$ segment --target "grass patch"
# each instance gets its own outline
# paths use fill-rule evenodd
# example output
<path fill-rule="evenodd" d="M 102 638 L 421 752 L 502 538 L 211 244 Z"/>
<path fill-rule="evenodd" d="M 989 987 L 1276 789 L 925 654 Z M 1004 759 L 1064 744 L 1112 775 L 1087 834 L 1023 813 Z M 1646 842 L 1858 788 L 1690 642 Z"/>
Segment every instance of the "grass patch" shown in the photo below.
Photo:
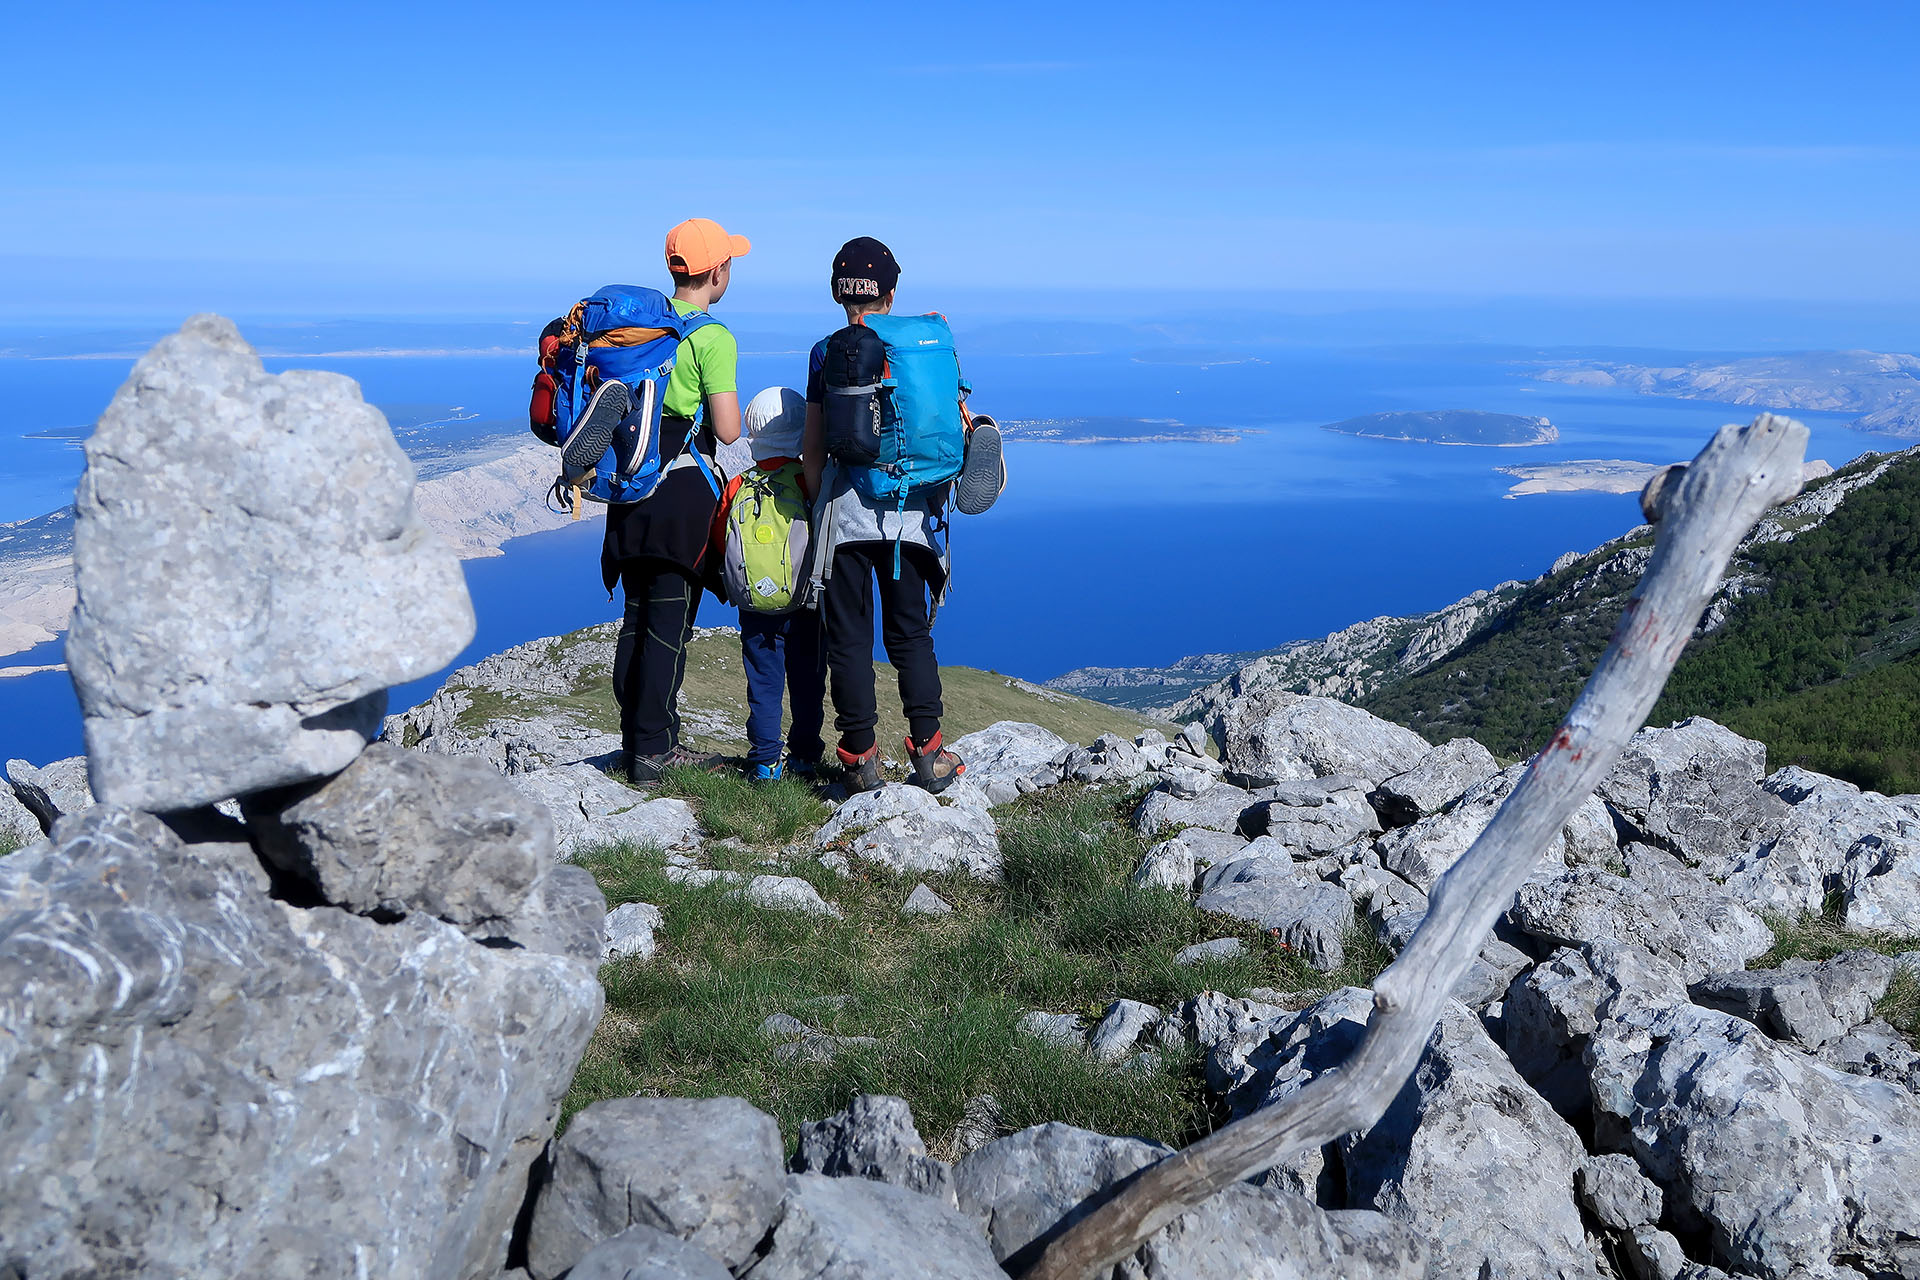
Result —
<path fill-rule="evenodd" d="M 652 794 L 684 798 L 693 805 L 705 830 L 717 839 L 736 838 L 753 845 L 783 846 L 823 825 L 831 813 L 809 785 L 795 778 L 783 778 L 775 782 L 755 783 L 737 771 L 711 772 L 683 767 L 669 771 Z"/>
<path fill-rule="evenodd" d="M 22 845 L 18 839 L 9 834 L 0 834 L 0 857 L 5 857 L 17 851 Z"/>
<path fill-rule="evenodd" d="M 1847 951 L 1864 949 L 1891 956 L 1920 951 L 1920 937 L 1890 933 L 1849 930 L 1842 923 L 1837 895 L 1823 912 L 1796 918 L 1770 915 L 1765 920 L 1776 936 L 1774 948 L 1749 963 L 1749 969 L 1775 968 L 1791 958 L 1821 962 Z M 1883 998 L 1876 1005 L 1876 1014 L 1898 1029 L 1915 1048 L 1920 1050 L 1920 976 L 1908 971 L 1896 974 Z"/>
<path fill-rule="evenodd" d="M 1748 969 L 1771 969 L 1793 958 L 1821 962 L 1847 951 L 1864 949 L 1891 956 L 1920 950 L 1920 937 L 1892 933 L 1852 930 L 1843 925 L 1837 894 L 1823 912 L 1795 917 L 1767 914 L 1764 919 L 1776 937 L 1773 948 L 1748 964 Z"/>
<path fill-rule="evenodd" d="M 1319 975 L 1249 925 L 1204 915 L 1182 894 L 1133 888 L 1129 878 L 1147 844 L 1125 822 L 1134 798 L 1113 790 L 1065 787 L 998 810 L 1006 879 L 990 885 L 957 876 L 926 879 L 956 910 L 944 918 L 904 918 L 898 910 L 918 880 L 862 866 L 843 880 L 807 858 L 770 868 L 754 849 L 709 847 L 710 865 L 750 873 L 769 870 L 806 877 L 846 914 L 842 921 L 761 910 L 729 897 L 726 886 L 695 888 L 667 880 L 662 854 L 647 848 L 608 849 L 582 855 L 612 903 L 639 900 L 659 905 L 666 920 L 652 962 L 619 961 L 602 969 L 610 1008 L 574 1081 L 566 1113 L 609 1095 L 745 1096 L 777 1118 L 790 1145 L 801 1122 L 831 1114 L 860 1091 L 904 1096 L 935 1153 L 952 1155 L 951 1136 L 970 1098 L 991 1093 L 1013 1129 L 1049 1120 L 1180 1144 L 1208 1132 L 1214 1124 L 1195 1053 L 1163 1050 L 1155 1064 L 1121 1070 L 1020 1034 L 1014 1024 L 1030 1008 L 1097 1018 L 1115 998 L 1136 998 L 1165 1008 L 1207 989 L 1239 995 L 1251 986 L 1313 991 L 1372 979 L 1388 956 L 1357 928 L 1346 970 Z M 782 1061 L 757 1027 L 771 1014 L 786 1013 L 832 1035 L 874 1037 L 823 1062 Z M 1186 968 L 1172 963 L 1174 953 L 1191 942 L 1232 934 L 1248 943 L 1239 957 Z M 769 810 L 787 803 L 755 787 L 747 798 L 720 784 L 694 801 L 726 807 L 763 795 Z M 774 818 L 757 813 L 751 830 L 777 831 Z"/>

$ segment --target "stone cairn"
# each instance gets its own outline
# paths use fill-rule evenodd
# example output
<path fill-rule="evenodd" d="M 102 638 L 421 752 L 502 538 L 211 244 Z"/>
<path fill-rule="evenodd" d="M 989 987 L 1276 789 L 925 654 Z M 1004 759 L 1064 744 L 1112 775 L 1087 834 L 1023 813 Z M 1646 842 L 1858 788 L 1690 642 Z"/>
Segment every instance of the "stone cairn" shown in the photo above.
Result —
<path fill-rule="evenodd" d="M 94 807 L 59 818 L 49 836 L 0 862 L 0 1276 L 496 1277 L 503 1270 L 533 1164 L 552 1136 L 562 1097 L 604 1002 L 596 975 L 604 901 L 587 871 L 557 863 L 546 809 L 482 763 L 375 746 L 389 686 L 439 670 L 471 640 L 475 624 L 458 561 L 413 515 L 413 467 L 351 379 L 318 371 L 271 375 L 229 321 L 200 315 L 142 358 L 89 439 L 74 528 L 78 604 L 67 650 L 84 717 Z"/>

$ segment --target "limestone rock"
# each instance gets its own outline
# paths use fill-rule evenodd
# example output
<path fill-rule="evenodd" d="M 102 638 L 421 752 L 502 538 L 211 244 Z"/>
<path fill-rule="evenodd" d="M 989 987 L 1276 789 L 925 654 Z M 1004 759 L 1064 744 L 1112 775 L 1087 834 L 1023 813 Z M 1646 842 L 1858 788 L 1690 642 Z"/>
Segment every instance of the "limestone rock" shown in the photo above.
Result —
<path fill-rule="evenodd" d="M 1207 878 L 1219 877 L 1209 884 L 1203 879 L 1203 892 L 1195 904 L 1201 910 L 1255 923 L 1263 930 L 1272 930 L 1309 965 L 1324 972 L 1338 968 L 1344 960 L 1344 938 L 1354 919 L 1351 897 L 1339 886 L 1305 877 L 1292 862 L 1269 858 L 1247 858 L 1215 867 Z"/>
<path fill-rule="evenodd" d="M 966 778 L 983 791 L 990 805 L 1006 804 L 1023 793 L 1019 783 L 1057 756 L 1071 749 L 1071 743 L 1039 725 L 1010 721 L 1001 721 L 959 739 L 949 745 L 967 764 Z"/>
<path fill-rule="evenodd" d="M 1724 876 L 1727 862 L 1776 829 L 1787 814 L 1786 805 L 1759 785 L 1766 773 L 1764 744 L 1744 739 L 1705 717 L 1692 717 L 1669 728 L 1645 728 L 1636 733 L 1598 790 L 1599 796 L 1637 831 L 1641 840 L 1672 851 L 1691 864 Z"/>
<path fill-rule="evenodd" d="M 1659 1008 L 1686 1002 L 1688 992 L 1677 969 L 1639 948 L 1603 939 L 1582 949 L 1562 948 L 1512 985 L 1503 1005 L 1502 1022 L 1506 1052 L 1520 1074 L 1565 1117 L 1584 1118 L 1592 1104 L 1585 1059 L 1588 1043 L 1600 1024 L 1625 1007 Z"/>
<path fill-rule="evenodd" d="M 986 810 L 967 805 L 942 805 L 938 799 L 918 787 L 890 784 L 848 799 L 814 837 L 815 847 L 822 850 L 843 846 L 847 854 L 897 872 L 936 874 L 960 871 L 980 880 L 996 880 L 1000 877 L 1001 853 L 995 821 Z"/>
<path fill-rule="evenodd" d="M 413 468 L 380 415 L 343 375 L 304 370 L 270 376 L 230 321 L 203 314 L 144 356 L 95 426 L 76 500 L 74 559 L 78 598 L 65 652 L 82 708 L 94 789 L 106 802 L 151 810 L 183 809 L 340 772 L 380 729 L 387 687 L 430 674 L 457 656 L 475 630 L 460 563 L 412 511 Z"/>
<path fill-rule="evenodd" d="M 1245 945 L 1239 937 L 1225 937 L 1192 944 L 1178 951 L 1174 957 L 1174 963 L 1185 966 L 1205 963 L 1214 960 L 1224 960 L 1236 958 L 1244 952 Z"/>
<path fill-rule="evenodd" d="M 1104 1202 L 1115 1183 L 1172 1152 L 1166 1145 L 1138 1139 L 1111 1137 L 1051 1122 L 1002 1138 L 965 1157 L 953 1167 L 960 1212 L 984 1227 L 993 1257 L 1016 1275 L 1034 1260 L 1047 1241 Z"/>
<path fill-rule="evenodd" d="M 601 1101 L 578 1113 L 553 1151 L 551 1174 L 535 1205 L 528 1240 L 528 1263 L 535 1280 L 551 1280 L 573 1266 L 590 1247 L 638 1223 L 674 1235 L 736 1269 L 749 1259 L 778 1216 L 785 1185 L 779 1130 L 773 1119 L 738 1099 L 635 1098 Z"/>
<path fill-rule="evenodd" d="M 1516 765 L 1471 785 L 1450 808 L 1383 835 L 1374 845 L 1383 865 L 1423 890 L 1430 889 L 1467 851 L 1491 822 L 1525 772 L 1526 765 Z M 1594 830 L 1612 831 L 1598 802 L 1589 798 L 1542 856 L 1542 865 L 1566 862 L 1569 833 L 1578 827 L 1583 849 L 1592 843 Z M 1606 836 L 1606 848 L 1611 851 L 1611 835 Z"/>
<path fill-rule="evenodd" d="M 36 820 L 31 834 L 14 818 L 14 828 L 22 834 L 22 844 L 45 834 L 60 817 L 82 812 L 94 804 L 85 757 L 69 757 L 37 769 L 25 760 L 7 761 L 6 772 L 11 791 L 9 798 L 29 811 Z"/>
<path fill-rule="evenodd" d="M 1820 1060 L 1849 1073 L 1890 1081 L 1920 1096 L 1920 1054 L 1899 1031 L 1883 1019 L 1875 1018 L 1862 1023 L 1837 1040 L 1823 1047 L 1818 1054 Z"/>
<path fill-rule="evenodd" d="M 1190 800 L 1198 798 L 1218 784 L 1219 780 L 1215 773 L 1205 769 L 1189 767 L 1175 767 L 1165 773 L 1167 791 L 1177 799 Z"/>
<path fill-rule="evenodd" d="M 1450 1003 L 1413 1074 L 1385 1115 L 1369 1130 L 1339 1143 L 1347 1205 L 1377 1210 L 1431 1243 L 1436 1274 L 1474 1276 L 1483 1274 L 1592 1279 L 1599 1275 L 1574 1198 L 1575 1172 L 1586 1156 L 1578 1135 L 1519 1075 L 1469 1011 Z M 1321 1016 L 1324 1030 L 1304 1035 L 1310 1021 L 1274 1032 L 1273 1049 L 1292 1042 L 1288 1054 L 1272 1063 L 1264 1094 L 1266 1101 L 1288 1096 L 1316 1075 L 1344 1061 L 1360 1031 L 1355 1017 L 1371 1009 L 1348 999 Z"/>
<path fill-rule="evenodd" d="M 943 916 L 953 914 L 954 908 L 926 885 L 920 883 L 910 894 L 902 907 L 902 915 Z"/>
<path fill-rule="evenodd" d="M 1509 916 L 1523 932 L 1551 946 L 1577 946 L 1590 940 L 1611 939 L 1638 947 L 1675 965 L 1687 981 L 1698 981 L 1713 971 L 1740 968 L 1772 946 L 1772 933 L 1753 913 L 1702 877 L 1675 862 L 1663 869 L 1667 879 L 1649 882 L 1654 865 L 1650 858 L 1633 878 L 1614 876 L 1591 867 L 1571 868 L 1559 876 L 1530 880 L 1519 892 Z"/>
<path fill-rule="evenodd" d="M 1196 871 L 1196 865 L 1191 844 L 1175 839 L 1161 842 L 1149 848 L 1132 874 L 1132 883 L 1139 888 L 1160 888 L 1186 893 L 1192 892 Z"/>
<path fill-rule="evenodd" d="M 659 908 L 651 904 L 636 902 L 621 905 L 606 914 L 603 926 L 602 961 L 632 957 L 649 961 L 658 949 L 655 934 L 665 923 Z"/>
<path fill-rule="evenodd" d="M 1234 834 L 1239 832 L 1242 816 L 1260 799 L 1257 795 L 1227 784 L 1219 784 L 1194 798 L 1177 797 L 1168 786 L 1158 787 L 1143 798 L 1133 817 L 1134 827 L 1143 835 L 1153 838 L 1170 829 L 1201 828 L 1220 833 Z"/>
<path fill-rule="evenodd" d="M 789 1176 L 787 1193 L 766 1254 L 738 1273 L 742 1280 L 891 1280 L 909 1276 L 929 1280 L 1006 1280 L 975 1226 L 937 1199 L 895 1186 L 859 1178 L 826 1178 L 811 1173 Z"/>
<path fill-rule="evenodd" d="M 1183 1003 L 1174 1013 L 1173 1021 L 1182 1028 L 1185 1038 L 1204 1049 L 1245 1033 L 1265 1022 L 1290 1015 L 1287 1009 L 1258 1000 L 1233 998 L 1209 990 Z"/>
<path fill-rule="evenodd" d="M 1673 1235 L 1650 1224 L 1635 1227 L 1625 1234 L 1621 1242 L 1622 1250 L 1633 1280 L 1679 1280 L 1689 1263 L 1679 1242 Z"/>
<path fill-rule="evenodd" d="M 790 1167 L 794 1173 L 816 1173 L 831 1177 L 857 1177 L 896 1185 L 954 1203 L 951 1167 L 928 1156 L 906 1101 L 896 1097 L 856 1094 L 846 1109 L 826 1119 L 801 1124 L 798 1149 Z"/>
<path fill-rule="evenodd" d="M 1483 946 L 1468 971 L 1452 991 L 1452 997 L 1468 1008 L 1477 1012 L 1504 998 L 1514 978 L 1533 964 L 1532 958 L 1517 948 L 1497 938 L 1491 938 Z"/>
<path fill-rule="evenodd" d="M 103 805 L 59 823 L 53 840 L 0 862 L 0 1099 L 0 1233 L 7 1263 L 25 1275 L 290 1275 L 373 1275 L 488 1280 L 500 1270 L 532 1162 L 544 1146 L 603 999 L 592 963 L 536 950 L 482 946 L 425 912 L 387 924 L 329 907 L 300 908 L 267 896 L 267 878 L 243 843 L 184 843 L 153 817 Z"/>
<path fill-rule="evenodd" d="M 1223 744 L 1223 762 L 1230 774 L 1256 788 L 1283 781 L 1345 775 L 1363 779 L 1370 786 L 1415 767 L 1431 747 L 1415 733 L 1339 701 L 1275 691 L 1247 695 L 1227 703 L 1220 717 L 1219 735 Z"/>
<path fill-rule="evenodd" d="M 1757 1026 L 1728 1014 L 1682 1003 L 1654 1008 L 1623 1007 L 1597 1030 L 1587 1051 L 1602 1141 L 1627 1149 L 1667 1192 L 1667 1205 L 1679 1230 L 1704 1232 L 1723 1266 L 1771 1278 L 1823 1273 L 1840 1256 L 1873 1273 L 1911 1274 L 1920 1264 L 1920 1099 L 1887 1083 L 1842 1074 L 1768 1038 Z"/>
<path fill-rule="evenodd" d="M 1473 739 L 1459 738 L 1429 749 L 1412 768 L 1382 781 L 1370 797 L 1383 823 L 1390 827 L 1406 826 L 1440 811 L 1477 783 L 1499 772 L 1498 763 L 1486 748 Z"/>
<path fill-rule="evenodd" d="M 545 809 L 480 762 L 408 752 L 377 742 L 335 778 L 249 797 L 243 807 L 261 855 L 314 890 L 322 901 L 362 914 L 423 911 L 460 926 L 512 917 L 554 857 L 554 829 Z"/>
<path fill-rule="evenodd" d="M 838 907 L 825 901 L 811 884 L 803 878 L 763 874 L 754 877 L 741 889 L 735 891 L 752 904 L 766 909 L 789 911 L 838 919 L 844 916 Z"/>
<path fill-rule="evenodd" d="M 1031 1011 L 1022 1016 L 1017 1025 L 1021 1032 L 1047 1042 L 1065 1047 L 1079 1048 L 1084 1046 L 1084 1037 L 1080 1019 L 1074 1014 Z"/>
<path fill-rule="evenodd" d="M 1885 992 L 1895 970 L 1892 958 L 1857 950 L 1822 963 L 1794 962 L 1775 970 L 1746 970 L 1711 974 L 1690 989 L 1696 1003 L 1747 1019 L 1775 1037 L 1813 1052 L 1825 1047 L 1871 1017 L 1875 1003 Z"/>
<path fill-rule="evenodd" d="M 1107 1064 L 1119 1063 L 1132 1052 L 1139 1041 L 1161 1023 L 1163 1016 L 1158 1008 L 1141 1002 L 1123 999 L 1111 1003 L 1087 1038 L 1089 1052 L 1096 1061 Z"/>
<path fill-rule="evenodd" d="M 1310 781 L 1278 783 L 1266 791 L 1272 798 L 1253 807 L 1243 818 L 1242 827 L 1249 835 L 1265 835 L 1287 847 L 1296 859 L 1324 854 L 1381 831 L 1380 821 L 1367 797 L 1367 784 L 1357 779 L 1334 776 Z"/>
<path fill-rule="evenodd" d="M 1103 734 L 1087 747 L 1071 749 L 1057 765 L 1063 778 L 1093 784 L 1116 784 L 1132 781 L 1148 771 L 1152 764 L 1139 746 L 1114 734 Z"/>
<path fill-rule="evenodd" d="M 1646 1177 L 1633 1157 L 1622 1154 L 1606 1154 L 1588 1157 L 1576 1170 L 1576 1184 L 1581 1204 L 1607 1228 L 1622 1232 L 1659 1221 L 1663 1207 L 1663 1195 L 1659 1187 Z"/>
<path fill-rule="evenodd" d="M 1845 890 L 1844 918 L 1848 928 L 1900 934 L 1920 934 L 1920 819 L 1903 823 L 1897 835 L 1868 834 L 1848 848 L 1842 878 Z"/>
<path fill-rule="evenodd" d="M 591 1248 L 567 1274 L 567 1280 L 732 1280 L 728 1269 L 716 1259 L 666 1232 L 642 1225 L 631 1226 Z"/>
<path fill-rule="evenodd" d="M 1151 1280 L 1316 1280 L 1334 1276 L 1346 1280 L 1427 1280 L 1430 1257 L 1424 1239 L 1378 1213 L 1364 1210 L 1326 1211 L 1302 1196 L 1280 1188 L 1237 1183 L 1226 1188 L 1155 1235 L 1114 1274 Z"/>
<path fill-rule="evenodd" d="M 19 800 L 11 787 L 0 786 L 0 849 L 16 849 L 38 841 L 45 833 L 38 816 Z"/>
<path fill-rule="evenodd" d="M 623 844 L 650 845 L 663 849 L 684 848 L 699 842 L 700 825 L 689 803 L 677 798 L 651 799 L 601 772 L 589 763 L 576 764 L 533 770 L 512 776 L 511 783 L 544 804 L 553 820 L 559 857 L 570 858 L 587 849 Z"/>
<path fill-rule="evenodd" d="M 747 879 L 741 872 L 674 865 L 667 865 L 663 871 L 663 877 L 671 883 L 688 885 L 695 888 L 704 888 L 716 885 L 744 885 Z"/>

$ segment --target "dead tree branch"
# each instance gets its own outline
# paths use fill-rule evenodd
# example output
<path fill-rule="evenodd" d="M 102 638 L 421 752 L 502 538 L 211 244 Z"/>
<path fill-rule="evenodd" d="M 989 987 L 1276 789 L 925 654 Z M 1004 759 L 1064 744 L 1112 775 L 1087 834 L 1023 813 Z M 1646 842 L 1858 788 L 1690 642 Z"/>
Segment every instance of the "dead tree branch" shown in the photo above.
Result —
<path fill-rule="evenodd" d="M 1764 512 L 1799 492 L 1807 429 L 1793 420 L 1764 413 L 1746 427 L 1724 426 L 1690 466 L 1670 468 L 1648 484 L 1641 502 L 1659 537 L 1652 559 L 1592 677 L 1562 724 L 1479 839 L 1434 887 L 1427 916 L 1402 953 L 1375 983 L 1375 1011 L 1361 1044 L 1341 1069 L 1324 1073 L 1287 1100 L 1252 1114 L 1146 1169 L 1109 1201 L 1053 1241 L 1023 1280 L 1082 1280 L 1124 1258 L 1174 1219 L 1233 1182 L 1377 1122 L 1414 1068 L 1451 992 L 1553 838 L 1608 772 L 1631 735 L 1644 723 L 1739 543 Z"/>

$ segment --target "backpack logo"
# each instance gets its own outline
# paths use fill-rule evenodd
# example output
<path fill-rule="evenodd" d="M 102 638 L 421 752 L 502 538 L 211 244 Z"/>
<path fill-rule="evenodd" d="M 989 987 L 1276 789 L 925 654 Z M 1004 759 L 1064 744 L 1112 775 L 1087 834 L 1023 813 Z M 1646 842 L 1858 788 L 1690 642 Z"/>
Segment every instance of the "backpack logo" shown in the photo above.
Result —
<path fill-rule="evenodd" d="M 770 577 L 762 577 L 755 585 L 755 592 L 764 597 L 772 597 L 780 591 L 779 585 Z"/>

